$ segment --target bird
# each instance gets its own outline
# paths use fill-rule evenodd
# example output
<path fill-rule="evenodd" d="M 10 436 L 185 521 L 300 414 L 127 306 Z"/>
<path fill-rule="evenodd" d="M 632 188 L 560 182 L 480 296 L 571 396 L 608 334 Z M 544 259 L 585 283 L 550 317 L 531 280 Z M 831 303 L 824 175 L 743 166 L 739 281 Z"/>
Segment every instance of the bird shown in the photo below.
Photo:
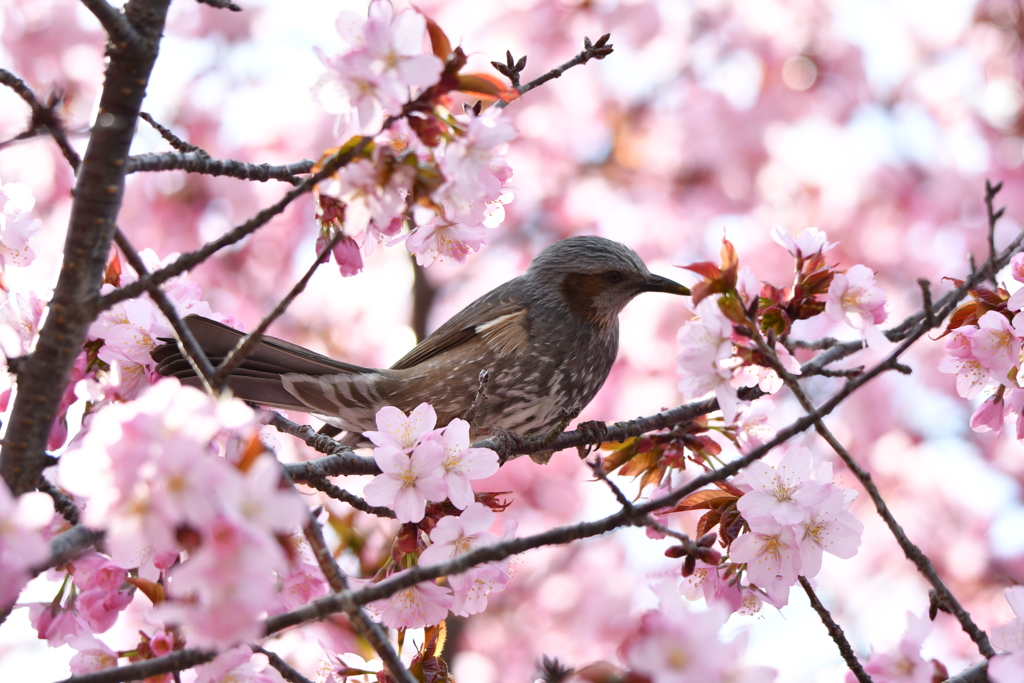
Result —
<path fill-rule="evenodd" d="M 348 433 L 342 443 L 362 446 L 361 432 L 376 429 L 375 416 L 383 406 L 394 406 L 407 413 L 425 401 L 434 407 L 439 425 L 467 416 L 475 439 L 503 432 L 524 436 L 549 435 L 564 419 L 571 406 L 586 407 L 607 379 L 618 352 L 618 315 L 634 297 L 646 291 L 689 296 L 690 289 L 667 278 L 652 274 L 637 254 L 624 244 L 597 236 L 575 236 L 552 243 L 533 259 L 525 273 L 491 290 L 461 310 L 388 369 L 369 368 L 338 361 L 268 335 L 226 381 L 234 396 L 265 407 L 307 412 Z M 215 321 L 193 315 L 184 320 L 211 362 L 218 363 L 236 346 L 243 333 Z M 152 351 L 158 373 L 197 387 L 201 382 L 175 343 L 166 343 Z M 486 371 L 486 388 L 480 371 Z"/>

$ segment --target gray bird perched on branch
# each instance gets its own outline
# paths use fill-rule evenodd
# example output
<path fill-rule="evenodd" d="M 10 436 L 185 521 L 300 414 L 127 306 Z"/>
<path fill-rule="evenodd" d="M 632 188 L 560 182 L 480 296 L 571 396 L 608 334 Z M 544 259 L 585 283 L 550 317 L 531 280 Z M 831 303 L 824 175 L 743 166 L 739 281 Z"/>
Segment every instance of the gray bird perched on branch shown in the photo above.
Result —
<path fill-rule="evenodd" d="M 619 243 L 592 235 L 564 239 L 543 250 L 531 263 L 526 273 L 503 284 L 470 304 L 388 369 L 367 368 L 337 361 L 273 337 L 266 337 L 227 380 L 234 396 L 265 406 L 312 413 L 355 436 L 346 442 L 357 443 L 361 432 L 375 429 L 375 414 L 387 404 L 408 412 L 424 401 L 434 405 L 441 426 L 458 417 L 470 417 L 475 438 L 502 429 L 521 435 L 547 435 L 562 421 L 567 409 L 586 406 L 604 383 L 616 357 L 618 342 L 618 314 L 638 293 L 654 291 L 688 296 L 688 288 L 650 272 L 635 252 Z M 213 364 L 219 363 L 244 335 L 232 328 L 196 315 L 184 319 Z M 159 372 L 198 386 L 198 378 L 175 344 L 165 344 L 152 352 Z M 488 379 L 484 391 L 480 371 L 487 371 Z"/>

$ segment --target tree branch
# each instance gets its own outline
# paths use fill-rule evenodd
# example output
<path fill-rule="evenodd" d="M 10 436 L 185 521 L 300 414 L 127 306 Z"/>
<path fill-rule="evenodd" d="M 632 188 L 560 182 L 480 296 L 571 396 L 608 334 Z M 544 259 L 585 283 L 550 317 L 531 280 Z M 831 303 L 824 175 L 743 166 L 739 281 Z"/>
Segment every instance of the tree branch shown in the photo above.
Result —
<path fill-rule="evenodd" d="M 129 158 L 126 167 L 128 173 L 178 170 L 212 176 L 226 176 L 244 180 L 263 182 L 277 180 L 299 185 L 305 180 L 296 176 L 310 173 L 313 166 L 313 161 L 305 160 L 285 165 L 253 164 L 231 159 L 214 159 L 195 152 L 166 152 L 137 155 Z"/>
<path fill-rule="evenodd" d="M 840 653 L 850 670 L 860 683 L 871 683 L 872 681 L 857 658 L 842 629 L 832 617 L 830 613 L 819 600 L 810 583 L 806 577 L 800 576 L 799 581 L 810 601 L 812 607 L 818 614 L 833 640 L 839 648 Z"/>

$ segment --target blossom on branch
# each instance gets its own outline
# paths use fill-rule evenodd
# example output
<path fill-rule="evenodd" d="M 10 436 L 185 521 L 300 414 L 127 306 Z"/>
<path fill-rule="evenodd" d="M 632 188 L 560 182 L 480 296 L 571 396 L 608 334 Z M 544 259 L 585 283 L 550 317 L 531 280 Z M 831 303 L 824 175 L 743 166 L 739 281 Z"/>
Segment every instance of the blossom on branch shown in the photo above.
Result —
<path fill-rule="evenodd" d="M 35 254 L 29 241 L 41 230 L 42 222 L 31 215 L 36 202 L 29 187 L 21 183 L 0 184 L 0 274 L 10 266 L 24 267 L 30 265 L 35 258 Z"/>

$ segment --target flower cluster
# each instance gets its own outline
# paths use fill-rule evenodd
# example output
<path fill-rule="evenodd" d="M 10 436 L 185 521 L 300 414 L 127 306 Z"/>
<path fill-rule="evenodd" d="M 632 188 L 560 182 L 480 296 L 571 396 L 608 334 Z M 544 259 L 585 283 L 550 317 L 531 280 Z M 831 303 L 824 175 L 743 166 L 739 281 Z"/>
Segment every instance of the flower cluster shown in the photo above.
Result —
<path fill-rule="evenodd" d="M 986 391 L 987 396 L 971 417 L 970 426 L 976 431 L 991 431 L 998 435 L 1007 421 L 1016 424 L 1016 439 L 1024 439 L 1024 420 L 1019 418 L 1024 409 L 1024 389 L 1020 385 L 1021 351 L 1024 334 L 1024 286 L 1011 295 L 1002 286 L 993 291 L 981 285 L 970 291 L 971 300 L 959 306 L 952 315 L 944 333 L 946 356 L 941 359 L 938 368 L 941 372 L 956 375 L 956 390 L 961 397 L 971 399 Z M 1018 282 L 1024 283 L 1024 254 L 1016 254 L 1011 261 L 1011 275 Z"/>
<path fill-rule="evenodd" d="M 364 491 L 367 502 L 372 505 L 393 507 L 399 521 L 415 523 L 424 519 L 426 501 L 449 501 L 459 509 L 466 509 L 475 498 L 469 481 L 490 476 L 499 470 L 498 456 L 493 450 L 470 447 L 468 422 L 457 418 L 443 428 L 435 429 L 436 413 L 431 405 L 423 402 L 407 416 L 399 409 L 388 406 L 381 409 L 376 416 L 378 430 L 363 433 L 375 444 L 374 458 L 382 472 L 367 485 Z"/>
<path fill-rule="evenodd" d="M 492 476 L 499 468 L 498 456 L 493 450 L 470 447 L 468 422 L 456 418 L 443 428 L 435 429 L 436 413 L 431 405 L 423 403 L 408 415 L 393 407 L 382 408 L 376 415 L 378 430 L 363 433 L 375 444 L 374 457 L 382 472 L 364 488 L 367 503 L 392 507 L 398 519 L 407 524 L 395 545 L 411 550 L 402 554 L 418 554 L 417 564 L 432 564 L 451 559 L 500 539 L 488 531 L 496 519 L 492 507 L 477 501 L 469 481 Z M 428 582 L 417 584 L 370 606 L 388 627 L 415 628 L 437 624 L 445 618 L 449 609 L 461 616 L 476 614 L 486 609 L 488 593 L 508 583 L 508 560 L 481 565 L 448 578 L 450 589 Z M 427 515 L 427 501 L 441 502 L 447 499 L 460 513 L 457 517 L 445 512 L 444 506 L 432 506 L 431 514 Z M 430 545 L 421 551 L 417 524 L 429 530 Z M 505 531 L 506 539 L 514 535 L 515 525 L 510 522 Z M 389 574 L 397 571 L 401 564 L 397 562 L 390 567 Z"/>
<path fill-rule="evenodd" d="M 40 492 L 28 492 L 15 498 L 4 481 L 0 480 L 0 608 L 11 605 L 31 576 L 30 569 L 47 558 L 49 554 L 49 545 L 39 531 L 49 524 L 53 516 L 53 503 L 49 496 Z"/>
<path fill-rule="evenodd" d="M 459 74 L 467 59 L 459 47 L 453 50 L 440 28 L 433 24 L 430 37 L 435 54 L 420 54 L 427 34 L 427 20 L 418 11 L 406 10 L 395 14 L 387 0 L 374 0 L 365 19 L 346 11 L 337 20 L 337 30 L 350 49 L 333 57 L 317 51 L 328 71 L 314 88 L 314 95 L 329 112 L 341 114 L 356 112 L 355 131 L 376 135 L 372 144 L 332 176 L 319 184 L 317 217 L 321 227 L 318 249 L 340 232 L 331 251 L 344 276 L 353 275 L 363 268 L 359 245 L 367 255 L 386 238 L 391 245 L 403 240 L 422 266 L 448 259 L 459 262 L 486 243 L 486 228 L 496 226 L 503 218 L 503 205 L 512 199 L 507 184 L 512 170 L 503 157 L 508 142 L 516 135 L 514 127 L 495 109 L 467 108 L 465 115 L 454 115 L 446 109 L 448 91 L 479 90 L 482 83 L 491 97 L 509 97 L 504 87 L 476 73 L 470 78 Z M 386 130 L 377 133 L 384 113 L 397 117 Z M 398 237 L 406 220 L 412 225 L 410 231 Z M 340 149 L 355 145 L 355 137 Z"/>
<path fill-rule="evenodd" d="M 1016 585 L 1006 589 L 1005 596 L 1016 617 L 1007 624 L 1001 625 L 992 629 L 992 644 L 1005 652 L 991 659 L 988 666 L 988 674 L 993 683 L 1010 683 L 1024 679 L 1024 586 Z"/>
<path fill-rule="evenodd" d="M 679 593 L 671 583 L 665 582 L 654 588 L 660 599 L 659 608 L 643 614 L 637 631 L 620 648 L 620 656 L 635 674 L 640 674 L 653 683 L 682 683 L 686 681 L 699 681 L 709 683 L 769 683 L 775 679 L 776 672 L 766 667 L 745 665 L 741 662 L 747 639 L 742 635 L 728 643 L 722 642 L 718 635 L 730 612 L 720 604 L 711 605 L 707 612 L 693 613 L 681 599 Z"/>
<path fill-rule="evenodd" d="M 683 349 L 677 359 L 677 370 L 680 376 L 679 389 L 685 399 L 697 399 L 714 392 L 727 423 L 735 422 L 739 407 L 738 389 L 757 386 L 764 393 L 776 393 L 783 384 L 774 368 L 776 362 L 792 375 L 800 375 L 800 365 L 778 339 L 789 334 L 795 321 L 826 315 L 834 322 L 843 323 L 859 331 L 868 346 L 876 350 L 885 350 L 889 343 L 877 326 L 886 320 L 885 294 L 874 282 L 874 274 L 866 266 L 856 265 L 843 272 L 827 265 L 822 254 L 835 245 L 827 243 L 825 233 L 811 227 L 796 237 L 777 228 L 772 231 L 772 237 L 796 259 L 796 274 L 793 286 L 781 289 L 766 283 L 761 284 L 747 267 L 741 269 L 733 245 L 724 239 L 720 266 L 707 262 L 689 264 L 685 268 L 704 276 L 704 280 L 693 287 L 693 301 L 696 317 L 681 327 L 677 337 Z M 768 340 L 759 343 L 761 334 Z"/>
<path fill-rule="evenodd" d="M 282 488 L 278 461 L 257 448 L 248 447 L 236 463 L 214 454 L 210 444 L 227 432 L 239 433 L 250 442 L 255 438 L 254 412 L 238 400 L 216 401 L 198 390 L 167 379 L 148 389 L 131 403 L 113 404 L 91 415 L 86 434 L 61 458 L 59 470 L 62 486 L 86 501 L 82 522 L 93 528 L 104 529 L 111 561 L 120 567 L 137 568 L 138 579 L 150 583 L 162 577 L 161 588 L 145 592 L 165 622 L 182 625 L 192 646 L 223 646 L 259 636 L 261 615 L 280 606 L 278 575 L 288 576 L 288 558 L 277 537 L 295 531 L 307 518 L 306 508 L 293 490 Z M 78 615 L 89 588 L 78 596 Z M 181 551 L 188 551 L 188 561 L 178 563 Z"/>
<path fill-rule="evenodd" d="M 820 569 L 824 551 L 845 559 L 854 556 L 860 544 L 863 524 L 847 511 L 857 492 L 834 486 L 831 463 L 822 463 L 815 469 L 810 450 L 794 445 L 775 468 L 758 460 L 718 490 L 700 491 L 680 501 L 670 512 L 700 509 L 709 509 L 697 527 L 702 534 L 718 524 L 722 546 L 730 547 L 729 562 L 720 565 L 718 553 L 702 552 L 700 559 L 705 560 L 700 568 L 691 563 L 686 589 L 695 598 L 698 586 L 709 602 L 724 600 L 734 610 L 755 611 L 763 598 L 778 607 L 787 604 L 789 591 L 799 576 L 813 578 Z M 746 585 L 737 590 L 735 581 L 729 581 L 741 568 L 745 570 Z"/>

